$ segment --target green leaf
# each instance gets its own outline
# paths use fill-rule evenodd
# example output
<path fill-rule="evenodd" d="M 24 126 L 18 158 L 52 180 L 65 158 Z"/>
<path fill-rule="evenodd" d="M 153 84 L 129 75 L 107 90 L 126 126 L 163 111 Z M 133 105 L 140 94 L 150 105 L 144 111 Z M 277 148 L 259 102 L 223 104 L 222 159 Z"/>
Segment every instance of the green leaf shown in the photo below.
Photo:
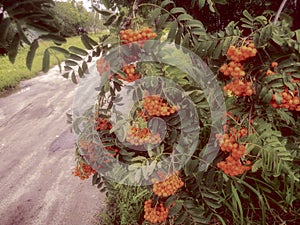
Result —
<path fill-rule="evenodd" d="M 262 16 L 258 16 L 254 19 L 257 21 L 261 23 L 261 25 L 265 26 L 266 25 L 268 21 L 266 17 Z"/>
<path fill-rule="evenodd" d="M 69 72 L 67 72 L 62 75 L 62 76 L 67 79 L 68 79 L 69 75 Z"/>
<path fill-rule="evenodd" d="M 88 73 L 88 67 L 87 62 L 84 61 L 82 64 L 82 69 L 84 73 Z"/>
<path fill-rule="evenodd" d="M 186 48 L 189 48 L 190 35 L 187 33 L 187 35 L 186 33 L 184 37 L 181 45 Z"/>
<path fill-rule="evenodd" d="M 108 26 L 112 25 L 112 24 L 115 20 L 117 17 L 114 13 L 113 15 L 109 16 L 105 23 L 102 25 Z"/>
<path fill-rule="evenodd" d="M 55 25 L 53 22 L 47 21 L 38 20 L 38 22 L 37 22 L 33 20 L 32 21 L 28 21 L 27 24 L 28 27 L 32 27 L 32 28 L 42 32 L 45 33 L 45 32 L 50 33 L 58 33 L 60 31 L 58 27 L 56 26 Z"/>
<path fill-rule="evenodd" d="M 183 27 L 179 27 L 179 28 L 176 34 L 175 39 L 175 43 L 176 45 L 180 45 L 183 31 Z"/>
<path fill-rule="evenodd" d="M 157 25 L 160 30 L 163 26 L 164 27 L 165 24 L 169 16 L 168 14 L 166 14 L 162 15 L 159 19 L 159 20 L 157 24 Z"/>
<path fill-rule="evenodd" d="M 266 103 L 269 103 L 271 100 L 273 95 L 273 91 L 271 90 L 270 90 L 263 96 L 259 96 L 262 97 L 262 101 Z"/>
<path fill-rule="evenodd" d="M 42 35 L 41 34 L 40 39 L 53 41 L 54 43 L 58 44 L 62 44 L 67 42 L 66 39 L 60 36 L 52 34 L 48 34 L 46 35 Z"/>
<path fill-rule="evenodd" d="M 186 13 L 186 10 L 184 8 L 180 7 L 176 7 L 176 8 L 171 9 L 170 13 L 173 14 L 182 13 Z"/>
<path fill-rule="evenodd" d="M 149 17 L 149 19 L 150 23 L 154 23 L 154 22 L 159 15 L 160 15 L 161 11 L 161 9 L 160 8 L 156 8 L 156 9 L 152 11 Z"/>
<path fill-rule="evenodd" d="M 183 211 L 176 217 L 175 222 L 176 225 L 180 225 L 187 219 L 188 215 L 186 211 Z"/>
<path fill-rule="evenodd" d="M 64 68 L 65 71 L 69 71 L 74 69 L 73 68 L 69 66 L 65 65 Z"/>
<path fill-rule="evenodd" d="M 207 0 L 207 1 L 209 5 L 209 10 L 214 13 L 216 12 L 216 8 L 214 2 L 211 0 Z"/>
<path fill-rule="evenodd" d="M 96 46 L 98 45 L 98 42 L 97 42 L 87 35 L 83 35 L 80 37 L 88 41 L 91 45 Z"/>
<path fill-rule="evenodd" d="M 16 33 L 13 39 L 8 52 L 8 56 L 11 63 L 14 63 L 15 61 L 16 55 L 17 57 L 18 50 L 20 43 L 20 37 L 18 33 Z"/>
<path fill-rule="evenodd" d="M 29 70 L 31 70 L 33 61 L 36 51 L 39 46 L 38 41 L 39 40 L 35 39 L 30 46 L 30 49 L 27 54 L 26 61 L 26 65 Z"/>
<path fill-rule="evenodd" d="M 248 20 L 253 21 L 254 19 L 246 9 L 245 11 L 244 9 L 243 14 Z"/>
<path fill-rule="evenodd" d="M 97 184 L 97 180 L 98 176 L 97 174 L 94 174 L 92 178 L 92 185 L 93 185 Z"/>
<path fill-rule="evenodd" d="M 176 33 L 178 25 L 177 21 L 175 19 L 172 23 L 171 21 L 170 27 L 170 31 L 169 31 L 167 39 L 170 41 L 173 41 L 175 38 Z"/>
<path fill-rule="evenodd" d="M 58 52 L 62 53 L 65 57 L 69 57 L 70 54 L 69 51 L 61 47 L 57 46 L 50 46 L 50 48 Z"/>
<path fill-rule="evenodd" d="M 214 2 L 218 4 L 224 5 L 228 3 L 227 2 L 226 0 L 215 0 Z"/>
<path fill-rule="evenodd" d="M 78 74 L 80 78 L 83 78 L 84 77 L 84 73 L 82 68 L 79 66 L 78 67 Z"/>
<path fill-rule="evenodd" d="M 218 59 L 220 57 L 222 49 L 224 49 L 223 42 L 222 40 L 221 42 L 219 42 L 213 53 L 212 57 L 215 59 Z"/>
<path fill-rule="evenodd" d="M 81 57 L 75 54 L 70 53 L 72 54 L 69 55 L 69 59 L 72 59 L 77 61 L 81 61 L 83 59 Z"/>
<path fill-rule="evenodd" d="M 262 163 L 262 159 L 259 159 L 255 161 L 255 162 L 252 166 L 252 170 L 250 170 L 254 173 L 258 171 L 262 166 L 263 164 Z"/>
<path fill-rule="evenodd" d="M 47 48 L 44 52 L 43 61 L 42 67 L 42 71 L 46 73 L 47 72 L 49 71 L 50 67 L 50 54 L 48 49 Z"/>
<path fill-rule="evenodd" d="M 93 47 L 85 38 L 81 38 L 81 40 L 83 44 L 86 49 L 91 50 L 93 49 Z"/>
<path fill-rule="evenodd" d="M 210 199 L 204 198 L 205 203 L 211 208 L 213 209 L 217 209 L 221 207 L 223 205 L 218 202 L 214 201 L 213 201 Z"/>
<path fill-rule="evenodd" d="M 243 210 L 241 201 L 239 197 L 236 189 L 234 185 L 232 184 L 231 183 L 231 188 L 233 196 L 232 198 L 233 202 L 236 202 L 238 207 L 239 213 L 240 211 L 240 216 L 239 216 L 241 224 L 244 224 L 244 221 Z"/>
<path fill-rule="evenodd" d="M 74 70 L 71 75 L 71 79 L 74 84 L 77 84 L 78 83 L 77 80 Z"/>
<path fill-rule="evenodd" d="M 198 0 L 198 4 L 200 10 L 201 9 L 204 7 L 206 0 Z"/>
<path fill-rule="evenodd" d="M 69 46 L 69 50 L 74 53 L 84 56 L 88 55 L 88 52 L 86 50 L 79 48 L 75 46 L 71 46 L 70 48 Z"/>
<path fill-rule="evenodd" d="M 259 46 L 262 46 L 266 44 L 272 37 L 272 25 L 268 25 L 268 26 L 263 27 L 260 32 L 259 39 Z"/>
<path fill-rule="evenodd" d="M 169 197 L 168 198 L 165 202 L 165 207 L 170 208 L 168 207 L 172 206 L 172 204 L 176 201 L 177 197 L 176 195 L 172 195 Z"/>
<path fill-rule="evenodd" d="M 203 28 L 204 27 L 202 23 L 198 20 L 189 20 L 187 21 L 186 21 L 185 25 L 187 26 L 194 27 Z"/>
<path fill-rule="evenodd" d="M 300 42 L 300 29 L 296 30 L 295 29 L 296 39 L 299 44 Z"/>
<path fill-rule="evenodd" d="M 99 13 L 104 16 L 110 16 L 110 15 L 114 13 L 108 10 L 100 10 L 96 7 L 93 5 L 92 7 Z"/>
<path fill-rule="evenodd" d="M 77 66 L 78 65 L 77 62 L 76 62 L 72 60 L 66 60 L 65 63 L 65 65 L 70 66 Z"/>
<path fill-rule="evenodd" d="M 241 26 L 245 28 L 252 29 L 253 29 L 253 26 L 252 25 L 242 24 Z"/>
<path fill-rule="evenodd" d="M 0 24 L 1 29 L 0 36 L 0 46 L 2 46 L 4 44 L 7 37 L 8 32 L 11 22 L 11 20 L 8 16 L 8 18 L 3 19 Z"/>
<path fill-rule="evenodd" d="M 181 14 L 176 18 L 180 21 L 188 21 L 193 20 L 193 17 L 191 15 L 184 13 L 185 14 Z"/>
<path fill-rule="evenodd" d="M 176 202 L 176 205 L 172 207 L 169 211 L 168 217 L 169 216 L 170 217 L 175 215 L 179 213 L 182 208 L 182 203 L 180 202 Z"/>
<path fill-rule="evenodd" d="M 170 4 L 172 4 L 174 7 L 175 3 L 173 1 L 169 0 L 164 0 L 161 4 L 162 9 L 163 8 Z"/>
<path fill-rule="evenodd" d="M 29 45 L 31 45 L 31 44 L 24 32 L 23 28 L 22 27 L 18 22 L 17 25 L 17 29 L 19 34 L 22 41 Z"/>

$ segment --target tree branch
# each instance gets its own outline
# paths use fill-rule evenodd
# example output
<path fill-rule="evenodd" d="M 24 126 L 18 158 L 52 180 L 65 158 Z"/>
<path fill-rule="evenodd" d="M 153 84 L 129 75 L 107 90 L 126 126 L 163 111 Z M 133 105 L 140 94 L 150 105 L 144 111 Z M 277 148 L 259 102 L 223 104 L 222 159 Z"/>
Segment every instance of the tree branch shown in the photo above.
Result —
<path fill-rule="evenodd" d="M 274 25 L 276 25 L 280 16 L 281 13 L 284 7 L 287 2 L 287 0 L 283 0 L 275 16 L 275 18 L 273 22 Z"/>

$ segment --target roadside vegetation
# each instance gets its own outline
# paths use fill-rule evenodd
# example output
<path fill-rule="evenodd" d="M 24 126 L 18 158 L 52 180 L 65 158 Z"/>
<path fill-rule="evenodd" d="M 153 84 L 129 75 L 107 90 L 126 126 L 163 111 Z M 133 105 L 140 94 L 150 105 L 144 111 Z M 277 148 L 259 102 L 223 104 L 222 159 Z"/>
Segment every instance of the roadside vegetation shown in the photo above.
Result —
<path fill-rule="evenodd" d="M 32 68 L 30 71 L 26 66 L 26 61 L 27 53 L 29 49 L 29 46 L 24 47 L 19 49 L 18 55 L 16 59 L 14 64 L 11 64 L 7 56 L 0 56 L 0 91 L 2 92 L 8 89 L 16 87 L 20 81 L 34 77 L 42 70 L 42 64 L 44 52 L 46 48 L 54 44 L 50 41 L 43 41 L 39 43 L 39 47 L 36 52 L 34 60 L 32 64 Z M 68 49 L 70 46 L 74 46 L 83 47 L 82 43 L 79 36 L 67 38 L 67 43 L 61 45 L 61 47 Z M 51 67 L 59 63 L 57 60 L 62 61 L 66 58 L 62 53 L 52 51 L 54 57 L 50 57 L 50 65 Z"/>
<path fill-rule="evenodd" d="M 27 23 L 37 27 L 33 30 L 41 31 L 42 35 L 33 40 L 26 34 L 27 29 L 19 18 L 22 13 L 27 13 L 24 9 L 25 5 L 20 5 L 14 9 L 14 4 L 19 1 L 12 1 L 3 1 L 4 6 L 8 11 L 13 10 L 13 14 L 17 19 L 4 18 L 0 20 L 1 33 L 0 36 L 0 93 L 8 89 L 16 87 L 21 80 L 28 79 L 33 77 L 43 70 L 43 61 L 44 53 L 49 47 L 54 45 L 53 41 L 62 45 L 58 46 L 67 50 L 70 46 L 84 47 L 80 39 L 79 35 L 88 33 L 91 34 L 99 33 L 102 27 L 102 23 L 100 21 L 100 17 L 93 12 L 87 11 L 82 2 L 69 1 L 65 2 L 61 2 L 57 1 L 52 7 L 44 7 L 43 9 L 46 16 L 50 20 L 44 19 L 38 15 L 31 14 L 26 17 Z M 50 58 L 49 67 L 52 67 L 65 59 L 65 55 L 60 52 L 49 48 Z M 29 67 L 26 62 L 30 48 L 30 42 L 33 41 L 39 47 L 33 49 L 35 57 L 33 57 Z M 35 8 L 39 8 L 39 4 L 52 4 L 52 1 L 34 1 Z M 35 19 L 38 19 L 40 23 L 34 24 Z M 68 39 L 66 44 L 64 38 Z M 91 35 L 97 40 L 96 36 Z"/>

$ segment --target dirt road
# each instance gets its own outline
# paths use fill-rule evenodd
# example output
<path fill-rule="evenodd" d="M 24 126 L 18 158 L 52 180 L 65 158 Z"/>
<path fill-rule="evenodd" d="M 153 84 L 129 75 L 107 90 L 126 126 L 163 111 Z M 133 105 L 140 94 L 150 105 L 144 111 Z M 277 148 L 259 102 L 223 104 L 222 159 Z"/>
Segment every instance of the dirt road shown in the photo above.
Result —
<path fill-rule="evenodd" d="M 74 138 L 70 131 L 70 125 L 66 124 L 66 113 L 71 111 L 75 85 L 59 76 L 58 68 L 54 68 L 49 73 L 21 83 L 21 89 L 8 96 L 0 98 L 0 191 L 0 225 L 78 225 L 93 224 L 93 217 L 103 205 L 103 196 L 96 188 L 91 185 L 91 180 L 83 181 L 71 174 L 74 165 Z"/>

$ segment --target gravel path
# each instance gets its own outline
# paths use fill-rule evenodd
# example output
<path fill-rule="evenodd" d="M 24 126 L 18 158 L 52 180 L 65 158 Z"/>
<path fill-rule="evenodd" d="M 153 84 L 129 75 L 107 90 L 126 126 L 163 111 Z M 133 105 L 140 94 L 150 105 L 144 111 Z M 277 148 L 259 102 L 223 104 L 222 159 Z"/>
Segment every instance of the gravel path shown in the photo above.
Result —
<path fill-rule="evenodd" d="M 103 205 L 103 195 L 97 189 L 91 185 L 91 181 L 82 181 L 71 174 L 74 164 L 74 138 L 70 131 L 70 126 L 66 122 L 66 113 L 71 110 L 75 86 L 72 82 L 61 77 L 57 68 L 53 68 L 47 75 L 42 75 L 21 83 L 21 88 L 8 96 L 0 97 L 0 183 L 1 187 L 0 196 L 0 225 L 77 225 L 94 224 L 93 217 Z"/>

